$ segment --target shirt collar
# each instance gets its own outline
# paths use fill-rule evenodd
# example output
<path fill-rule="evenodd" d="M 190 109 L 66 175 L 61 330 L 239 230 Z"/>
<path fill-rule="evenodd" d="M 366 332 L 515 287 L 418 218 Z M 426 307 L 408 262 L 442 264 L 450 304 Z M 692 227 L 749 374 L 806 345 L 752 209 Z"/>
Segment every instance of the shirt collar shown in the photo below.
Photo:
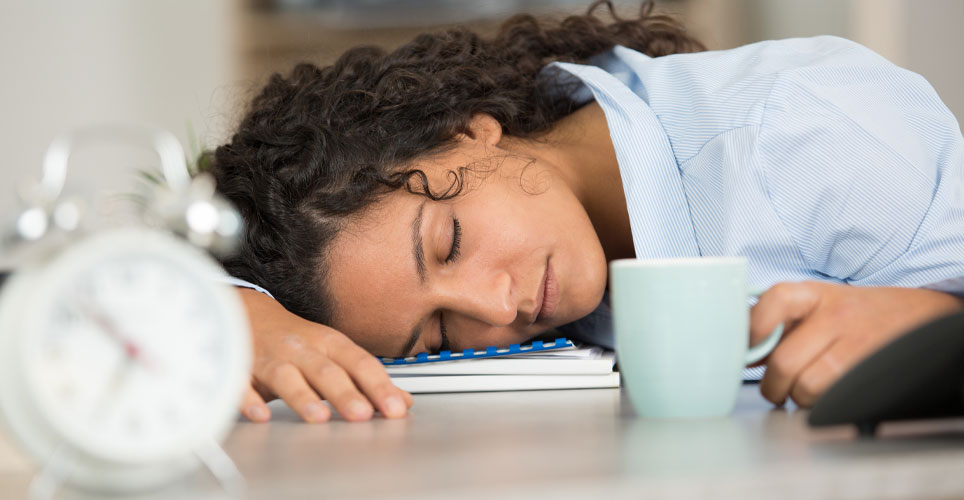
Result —
<path fill-rule="evenodd" d="M 604 112 L 618 160 L 637 258 L 699 257 L 699 251 L 677 161 L 667 135 L 655 113 L 639 94 L 645 92 L 645 88 L 621 57 L 634 54 L 649 59 L 645 55 L 623 48 L 605 53 L 594 61 L 614 69 L 613 74 L 599 66 L 556 62 L 548 66 L 559 88 L 575 89 L 570 96 L 578 103 L 595 98 Z M 640 89 L 635 92 L 628 87 L 627 82 Z"/>

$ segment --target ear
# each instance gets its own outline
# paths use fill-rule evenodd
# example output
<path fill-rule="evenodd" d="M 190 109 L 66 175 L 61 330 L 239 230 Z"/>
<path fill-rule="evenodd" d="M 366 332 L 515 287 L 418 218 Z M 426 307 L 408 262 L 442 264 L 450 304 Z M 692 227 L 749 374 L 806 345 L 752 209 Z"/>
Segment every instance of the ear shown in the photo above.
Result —
<path fill-rule="evenodd" d="M 477 113 L 470 119 L 465 132 L 459 135 L 459 140 L 476 141 L 480 142 L 486 146 L 494 146 L 498 144 L 502 137 L 502 126 L 495 118 L 488 114 L 482 113 Z"/>

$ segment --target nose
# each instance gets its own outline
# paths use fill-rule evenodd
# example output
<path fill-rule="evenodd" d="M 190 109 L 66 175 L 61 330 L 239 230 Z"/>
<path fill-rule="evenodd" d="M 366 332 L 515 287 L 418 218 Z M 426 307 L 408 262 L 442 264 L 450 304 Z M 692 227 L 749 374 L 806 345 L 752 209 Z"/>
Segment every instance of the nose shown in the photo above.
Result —
<path fill-rule="evenodd" d="M 490 270 L 486 273 L 481 272 L 468 275 L 463 275 L 455 277 L 445 285 L 445 308 L 494 326 L 506 326 L 512 324 L 516 319 L 518 313 L 517 308 L 513 300 L 513 281 L 511 275 L 503 270 L 496 271 Z"/>

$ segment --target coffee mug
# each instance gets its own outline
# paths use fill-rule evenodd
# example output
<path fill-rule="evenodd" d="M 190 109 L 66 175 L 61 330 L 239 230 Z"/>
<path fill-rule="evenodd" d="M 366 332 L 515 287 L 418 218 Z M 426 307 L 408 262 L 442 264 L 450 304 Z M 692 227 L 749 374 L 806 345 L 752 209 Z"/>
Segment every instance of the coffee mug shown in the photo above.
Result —
<path fill-rule="evenodd" d="M 610 262 L 610 292 L 617 357 L 623 383 L 638 414 L 658 418 L 694 418 L 722 416 L 732 412 L 742 381 L 743 368 L 766 357 L 778 343 L 783 332 L 783 325 L 779 326 L 761 343 L 749 349 L 749 298 L 763 292 L 748 293 L 746 278 L 746 259 L 739 257 L 712 257 L 644 260 L 628 259 Z"/>

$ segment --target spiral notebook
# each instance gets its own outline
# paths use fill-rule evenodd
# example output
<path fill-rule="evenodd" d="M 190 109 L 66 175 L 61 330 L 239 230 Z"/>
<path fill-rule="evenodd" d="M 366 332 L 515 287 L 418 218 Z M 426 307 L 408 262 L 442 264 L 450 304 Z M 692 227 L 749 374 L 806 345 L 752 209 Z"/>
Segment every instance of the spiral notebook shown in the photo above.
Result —
<path fill-rule="evenodd" d="M 396 360 L 382 359 L 395 386 L 412 393 L 470 392 L 600 388 L 619 387 L 619 373 L 614 371 L 615 359 L 613 352 L 596 346 L 578 345 L 564 339 L 556 339 L 555 343 L 539 344 L 538 349 L 533 349 L 531 344 L 513 347 L 512 353 L 506 348 L 490 348 L 465 357 L 443 359 L 422 357 L 421 362 L 413 361 L 395 366 Z M 485 357 L 484 352 L 493 354 Z"/>

